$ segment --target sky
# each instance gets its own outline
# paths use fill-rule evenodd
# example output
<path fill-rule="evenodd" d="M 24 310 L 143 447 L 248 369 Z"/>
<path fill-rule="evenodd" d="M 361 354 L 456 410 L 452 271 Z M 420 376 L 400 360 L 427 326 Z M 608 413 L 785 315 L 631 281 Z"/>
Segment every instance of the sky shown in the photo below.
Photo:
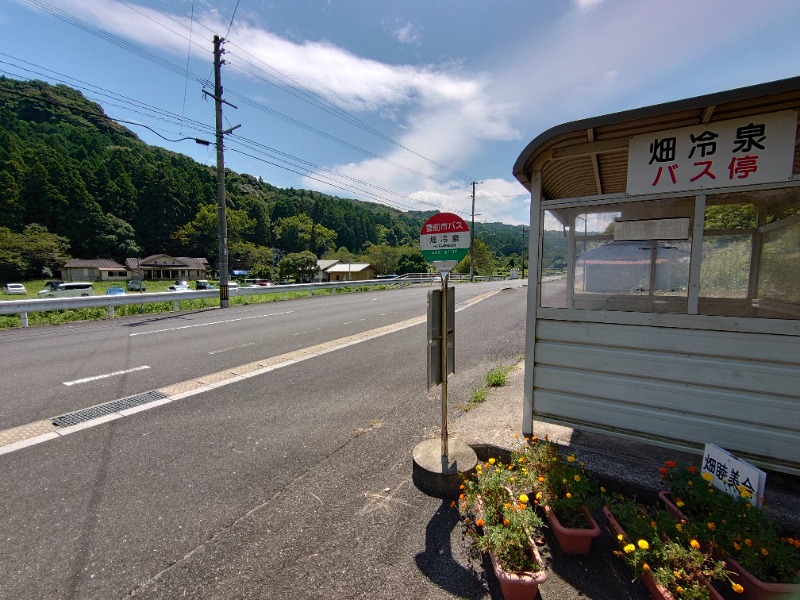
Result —
<path fill-rule="evenodd" d="M 789 0 L 355 0 L 0 0 L 0 75 L 17 79 L 36 79 L 75 87 L 147 143 L 185 154 L 206 165 L 216 166 L 213 47 L 215 34 L 223 39 L 223 117 L 225 166 L 282 188 L 300 188 L 385 204 L 401 210 L 441 210 L 480 222 L 529 223 L 530 196 L 511 174 L 515 160 L 532 139 L 561 123 L 800 75 L 800 1 Z"/>

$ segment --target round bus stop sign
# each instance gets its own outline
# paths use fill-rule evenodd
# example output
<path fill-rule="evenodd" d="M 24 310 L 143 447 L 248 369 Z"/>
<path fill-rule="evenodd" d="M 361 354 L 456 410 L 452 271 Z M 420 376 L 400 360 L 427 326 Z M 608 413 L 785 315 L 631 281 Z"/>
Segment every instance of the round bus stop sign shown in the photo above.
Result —
<path fill-rule="evenodd" d="M 438 213 L 429 219 L 422 227 L 420 239 L 420 248 L 425 259 L 441 271 L 449 271 L 468 255 L 470 244 L 470 231 L 468 225 L 464 219 L 452 213 Z"/>

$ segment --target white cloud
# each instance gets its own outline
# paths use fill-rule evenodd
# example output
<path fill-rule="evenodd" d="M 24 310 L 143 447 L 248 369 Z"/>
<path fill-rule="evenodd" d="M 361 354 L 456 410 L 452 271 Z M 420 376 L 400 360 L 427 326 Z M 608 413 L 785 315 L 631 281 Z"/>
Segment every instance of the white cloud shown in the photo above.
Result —
<path fill-rule="evenodd" d="M 384 19 L 381 24 L 388 33 L 394 38 L 400 42 L 406 44 L 418 44 L 421 36 L 418 27 L 411 23 L 397 19 Z"/>

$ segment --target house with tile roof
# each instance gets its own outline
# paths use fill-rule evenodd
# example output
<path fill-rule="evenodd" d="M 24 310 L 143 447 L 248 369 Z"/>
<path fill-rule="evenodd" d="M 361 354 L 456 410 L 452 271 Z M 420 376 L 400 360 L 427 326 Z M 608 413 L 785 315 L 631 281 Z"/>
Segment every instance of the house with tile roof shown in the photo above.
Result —
<path fill-rule="evenodd" d="M 71 259 L 61 268 L 61 277 L 65 282 L 78 281 L 124 281 L 128 276 L 126 267 L 111 259 Z"/>
<path fill-rule="evenodd" d="M 125 265 L 127 276 L 134 279 L 149 280 L 187 280 L 208 279 L 210 270 L 210 265 L 206 258 L 182 257 L 175 257 L 165 254 L 157 254 L 142 258 L 126 258 Z"/>

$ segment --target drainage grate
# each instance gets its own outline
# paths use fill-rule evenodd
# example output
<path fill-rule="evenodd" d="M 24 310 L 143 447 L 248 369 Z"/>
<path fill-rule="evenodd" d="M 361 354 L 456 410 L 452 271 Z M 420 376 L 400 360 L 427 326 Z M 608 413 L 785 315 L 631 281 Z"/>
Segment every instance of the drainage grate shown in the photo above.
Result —
<path fill-rule="evenodd" d="M 165 398 L 167 395 L 161 392 L 155 391 L 148 392 L 102 404 L 64 415 L 59 416 L 52 419 L 52 425 L 59 427 L 66 427 L 74 425 L 123 410 Z"/>

